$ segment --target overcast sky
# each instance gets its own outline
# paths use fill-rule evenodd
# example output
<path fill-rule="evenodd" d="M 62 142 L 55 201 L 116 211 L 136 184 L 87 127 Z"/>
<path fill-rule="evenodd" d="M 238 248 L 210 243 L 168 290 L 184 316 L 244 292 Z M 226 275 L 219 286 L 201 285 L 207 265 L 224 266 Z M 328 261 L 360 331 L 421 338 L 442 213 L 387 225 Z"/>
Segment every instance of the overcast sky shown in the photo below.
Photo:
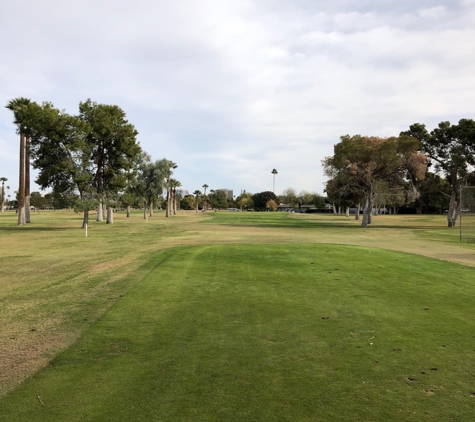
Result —
<path fill-rule="evenodd" d="M 179 163 L 174 176 L 191 192 L 207 183 L 212 189 L 232 188 L 236 194 L 242 189 L 253 192 L 272 190 L 272 169 L 277 168 L 276 194 L 288 187 L 322 193 L 325 181 L 320 161 L 332 152 L 341 135 L 393 136 L 417 121 L 431 129 L 444 119 L 455 123 L 462 118 L 475 118 L 475 0 L 429 1 L 399 0 L 395 1 L 293 0 L 67 0 L 0 0 L 0 176 L 7 177 L 11 191 L 18 188 L 18 160 L 19 138 L 12 123 L 12 113 L 3 107 L 12 98 L 23 96 L 38 102 L 48 101 L 71 114 L 77 114 L 79 102 L 90 98 L 95 102 L 119 105 L 139 132 L 140 145 L 156 160 L 165 157 Z"/>

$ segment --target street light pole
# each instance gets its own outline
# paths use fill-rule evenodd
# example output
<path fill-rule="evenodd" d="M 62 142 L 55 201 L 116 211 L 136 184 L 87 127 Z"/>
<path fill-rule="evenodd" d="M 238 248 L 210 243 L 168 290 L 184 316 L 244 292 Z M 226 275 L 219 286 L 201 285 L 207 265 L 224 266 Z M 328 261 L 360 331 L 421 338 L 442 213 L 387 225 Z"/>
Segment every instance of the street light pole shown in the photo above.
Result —
<path fill-rule="evenodd" d="M 273 193 L 275 193 L 275 175 L 278 174 L 277 170 L 274 168 L 271 173 L 272 175 L 273 173 Z"/>

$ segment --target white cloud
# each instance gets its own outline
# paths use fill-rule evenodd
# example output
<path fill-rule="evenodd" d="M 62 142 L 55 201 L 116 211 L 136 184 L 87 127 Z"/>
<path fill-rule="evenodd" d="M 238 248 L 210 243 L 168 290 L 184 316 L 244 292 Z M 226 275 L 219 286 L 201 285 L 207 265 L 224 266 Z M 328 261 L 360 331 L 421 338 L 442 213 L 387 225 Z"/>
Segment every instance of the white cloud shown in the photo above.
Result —
<path fill-rule="evenodd" d="M 24 1 L 6 3 L 0 19 L 0 35 L 4 40 L 0 70 L 0 103 L 17 96 L 27 96 L 39 101 L 48 100 L 72 113 L 76 112 L 78 102 L 88 99 L 121 105 L 138 129 L 141 145 L 155 158 L 166 156 L 178 162 L 177 176 L 186 188 L 193 190 L 205 183 L 257 191 L 269 188 L 271 169 L 276 167 L 279 171 L 277 186 L 323 191 L 320 159 L 330 154 L 340 135 L 357 133 L 385 136 L 393 135 L 417 121 L 433 125 L 441 120 L 470 117 L 475 89 L 474 79 L 475 59 L 470 51 L 475 40 L 473 3 L 465 2 L 459 6 L 447 1 L 435 5 L 430 1 L 366 2 L 360 7 L 349 1 L 313 2 L 302 0 L 292 2 L 189 0 L 155 2 L 144 0 L 133 3 L 71 1 L 65 4 L 50 0 L 40 2 Z M 17 145 L 9 112 L 0 112 L 0 138 L 4 143 Z M 0 156 L 4 168 L 13 168 L 15 157 Z"/>

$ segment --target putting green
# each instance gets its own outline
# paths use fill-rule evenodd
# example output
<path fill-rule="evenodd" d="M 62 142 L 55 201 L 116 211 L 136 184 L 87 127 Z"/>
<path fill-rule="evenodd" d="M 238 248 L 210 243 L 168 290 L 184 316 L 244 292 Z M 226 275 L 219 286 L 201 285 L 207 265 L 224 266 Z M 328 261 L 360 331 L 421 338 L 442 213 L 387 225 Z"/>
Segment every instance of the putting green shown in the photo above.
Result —
<path fill-rule="evenodd" d="M 363 420 L 370 421 L 471 420 L 475 410 L 475 369 L 474 269 L 418 256 L 381 250 L 337 245 L 294 245 L 267 244 L 184 247 L 167 250 L 146 266 L 152 271 L 121 299 L 73 346 L 1 402 L 0 421 L 314 421 Z"/>

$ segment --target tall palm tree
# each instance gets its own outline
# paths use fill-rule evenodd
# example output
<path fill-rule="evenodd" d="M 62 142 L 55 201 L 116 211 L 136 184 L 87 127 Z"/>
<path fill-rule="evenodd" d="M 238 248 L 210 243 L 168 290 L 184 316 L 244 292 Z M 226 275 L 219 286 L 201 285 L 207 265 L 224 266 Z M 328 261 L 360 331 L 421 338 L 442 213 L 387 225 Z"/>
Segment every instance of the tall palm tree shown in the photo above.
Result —
<path fill-rule="evenodd" d="M 25 138 L 25 223 L 31 223 L 30 212 L 30 139 L 27 135 Z"/>
<path fill-rule="evenodd" d="M 195 190 L 193 193 L 194 196 L 195 194 L 195 207 L 196 213 L 198 213 L 199 199 L 199 198 L 201 195 L 202 194 L 200 190 Z"/>
<path fill-rule="evenodd" d="M 1 177 L 0 180 L 2 183 L 1 198 L 1 213 L 4 213 L 5 209 L 4 210 L 5 200 L 5 193 L 4 184 L 8 179 L 4 177 Z"/>
<path fill-rule="evenodd" d="M 204 192 L 203 196 L 204 196 L 205 199 L 206 198 L 206 189 L 209 187 L 207 184 L 205 184 L 202 186 L 204 190 Z M 205 200 L 204 198 L 204 200 L 203 205 L 203 211 L 206 211 L 207 209 L 207 204 L 206 199 Z"/>
<path fill-rule="evenodd" d="M 14 113 L 14 122 L 17 126 L 17 130 L 20 135 L 19 174 L 18 214 L 18 225 L 24 225 L 26 222 L 25 210 L 26 200 L 26 186 L 25 182 L 26 176 L 26 137 L 25 133 L 27 128 L 23 125 L 31 100 L 23 97 L 19 97 L 9 101 L 6 107 Z M 29 162 L 28 164 L 28 177 L 29 175 Z M 29 188 L 29 181 L 28 186 Z"/>
<path fill-rule="evenodd" d="M 170 160 L 169 165 L 166 177 L 167 177 L 165 185 L 166 185 L 167 190 L 166 203 L 167 201 L 166 217 L 169 217 L 171 213 L 171 197 L 172 193 L 171 190 L 172 188 L 170 183 L 171 179 L 171 175 L 173 172 L 172 170 L 178 168 L 177 164 L 171 161 Z"/>
<path fill-rule="evenodd" d="M 170 183 L 172 195 L 172 215 L 176 215 L 176 207 L 177 209 L 176 202 L 176 188 L 182 186 L 180 182 L 178 180 L 174 179 L 170 179 Z"/>
<path fill-rule="evenodd" d="M 274 168 L 271 173 L 272 175 L 273 173 L 273 193 L 275 193 L 275 175 L 278 174 L 277 170 Z"/>

